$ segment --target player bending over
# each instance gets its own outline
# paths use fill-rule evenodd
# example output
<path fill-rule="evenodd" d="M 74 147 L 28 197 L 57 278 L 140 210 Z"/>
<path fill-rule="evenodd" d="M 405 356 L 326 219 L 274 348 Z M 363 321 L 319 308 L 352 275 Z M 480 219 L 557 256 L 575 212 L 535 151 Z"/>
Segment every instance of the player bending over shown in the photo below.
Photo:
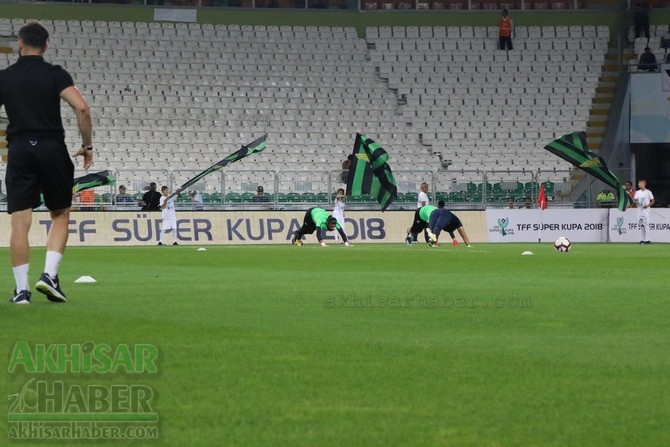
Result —
<path fill-rule="evenodd" d="M 429 245 L 439 246 L 438 238 L 441 231 L 447 231 L 454 242 L 454 246 L 458 244 L 454 231 L 458 231 L 465 244 L 470 248 L 470 241 L 459 218 L 444 207 L 444 201 L 440 200 L 437 207 L 428 205 L 418 209 L 415 213 L 414 222 L 407 235 L 406 242 L 409 244 L 416 241 L 418 233 L 426 229 L 429 237 Z"/>
<path fill-rule="evenodd" d="M 428 231 L 429 215 L 438 208 L 432 205 L 425 205 L 416 209 L 414 215 L 413 223 L 410 229 L 408 229 L 406 240 L 407 244 L 412 244 L 413 242 L 417 242 L 417 237 L 420 232 L 426 230 L 426 242 L 430 244 L 436 240 L 435 235 Z"/>
<path fill-rule="evenodd" d="M 327 246 L 321 235 L 321 230 L 332 231 L 337 230 L 345 246 L 350 246 L 346 235 L 335 217 L 331 216 L 325 209 L 315 207 L 308 209 L 305 215 L 302 227 L 296 231 L 291 241 L 294 244 L 301 246 L 303 245 L 302 237 L 306 234 L 313 234 L 315 230 L 318 230 L 316 234 L 319 242 L 322 247 Z"/>

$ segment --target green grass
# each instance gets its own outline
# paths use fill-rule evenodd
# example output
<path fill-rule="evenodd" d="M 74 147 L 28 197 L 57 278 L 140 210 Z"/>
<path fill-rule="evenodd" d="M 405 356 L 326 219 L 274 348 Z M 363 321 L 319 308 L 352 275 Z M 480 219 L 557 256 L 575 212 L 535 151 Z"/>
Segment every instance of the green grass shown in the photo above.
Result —
<path fill-rule="evenodd" d="M 54 305 L 35 292 L 30 306 L 6 306 L 0 314 L 2 358 L 9 359 L 14 342 L 47 343 L 148 343 L 159 347 L 159 375 L 42 374 L 36 377 L 77 383 L 145 383 L 157 393 L 155 407 L 160 417 L 160 441 L 149 445 L 186 446 L 453 446 L 457 447 L 516 446 L 670 446 L 670 334 L 667 271 L 670 261 L 667 245 L 575 244 L 569 254 L 556 254 L 550 244 L 478 244 L 471 248 L 408 246 L 397 244 L 317 247 L 313 242 L 302 248 L 290 246 L 243 246 L 211 247 L 200 253 L 193 247 L 69 248 L 60 272 L 69 303 Z M 6 372 L 0 382 L 4 397 L 16 392 L 30 375 Z M 31 282 L 42 272 L 43 251 L 36 250 L 31 267 Z M 0 277 L 7 296 L 14 286 L 9 266 Z M 73 284 L 80 275 L 93 275 L 97 284 Z M 7 435 L 7 420 L 0 417 L 0 440 Z M 535 256 L 520 256 L 523 250 L 533 250 Z"/>

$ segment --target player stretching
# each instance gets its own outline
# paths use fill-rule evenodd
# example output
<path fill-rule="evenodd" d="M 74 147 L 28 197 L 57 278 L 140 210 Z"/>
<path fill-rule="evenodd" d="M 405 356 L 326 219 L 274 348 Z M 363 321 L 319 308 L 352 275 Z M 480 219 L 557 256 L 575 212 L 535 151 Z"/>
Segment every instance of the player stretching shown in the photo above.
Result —
<path fill-rule="evenodd" d="M 409 244 L 416 242 L 418 233 L 426 229 L 429 237 L 429 245 L 434 246 L 439 246 L 439 235 L 441 231 L 447 231 L 450 235 L 455 246 L 459 245 L 453 231 L 458 231 L 465 244 L 470 248 L 470 241 L 459 218 L 448 210 L 444 208 L 445 202 L 440 200 L 437 207 L 427 205 L 418 209 L 415 213 L 414 222 L 407 235 L 406 242 Z"/>
<path fill-rule="evenodd" d="M 161 189 L 162 195 L 159 200 L 159 205 L 162 210 L 162 219 L 160 239 L 158 243 L 159 246 L 165 245 L 165 236 L 168 232 L 173 231 L 173 245 L 178 245 L 177 240 L 176 242 L 177 236 L 176 214 L 175 207 L 175 197 L 168 199 L 169 191 L 167 186 L 162 186 Z"/>
<path fill-rule="evenodd" d="M 302 227 L 296 231 L 291 241 L 294 244 L 301 246 L 303 245 L 302 237 L 306 234 L 313 234 L 316 229 L 317 231 L 317 239 L 322 247 L 326 247 L 327 245 L 322 237 L 321 230 L 332 231 L 337 230 L 345 246 L 350 246 L 346 235 L 335 217 L 331 216 L 325 209 L 315 207 L 308 209 L 305 215 Z"/>

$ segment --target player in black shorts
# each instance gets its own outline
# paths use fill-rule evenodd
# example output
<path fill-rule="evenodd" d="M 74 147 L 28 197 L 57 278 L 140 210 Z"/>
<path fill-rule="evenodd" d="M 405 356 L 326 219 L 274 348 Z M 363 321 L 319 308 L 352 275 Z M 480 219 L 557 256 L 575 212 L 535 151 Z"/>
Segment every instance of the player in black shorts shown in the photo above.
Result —
<path fill-rule="evenodd" d="M 346 235 L 335 217 L 331 216 L 329 212 L 324 209 L 316 207 L 313 207 L 308 209 L 305 215 L 302 227 L 295 232 L 291 242 L 299 246 L 303 246 L 302 237 L 307 234 L 313 234 L 316 230 L 317 239 L 322 247 L 328 246 L 323 240 L 321 230 L 330 231 L 337 231 L 342 239 L 346 247 L 350 246 Z"/>
<path fill-rule="evenodd" d="M 470 248 L 470 241 L 459 218 L 448 210 L 444 208 L 445 202 L 440 200 L 437 207 L 426 205 L 418 209 L 415 213 L 414 220 L 412 226 L 408 231 L 406 242 L 409 244 L 416 242 L 418 233 L 427 229 L 428 239 L 428 244 L 432 246 L 439 246 L 438 238 L 441 231 L 447 231 L 457 246 L 457 242 L 454 231 L 458 231 L 465 244 Z"/>
<path fill-rule="evenodd" d="M 434 234 L 436 239 L 434 244 L 439 246 L 439 242 L 437 241 L 442 230 L 448 232 L 454 242 L 454 245 L 457 245 L 457 240 L 453 231 L 458 231 L 464 242 L 469 248 L 470 242 L 460 219 L 450 211 L 445 208 L 444 209 L 445 203 L 442 199 L 438 203 L 438 208 L 430 214 L 429 223 L 429 230 Z"/>
<path fill-rule="evenodd" d="M 61 67 L 44 61 L 43 54 L 47 50 L 48 32 L 39 22 L 30 22 L 20 29 L 18 35 L 19 60 L 0 72 L 0 104 L 4 105 L 9 122 L 7 127 L 8 161 L 6 175 L 7 197 L 7 209 L 11 217 L 10 249 L 16 286 L 11 302 L 18 304 L 30 303 L 31 294 L 28 284 L 30 246 L 28 236 L 32 221 L 32 210 L 41 204 L 40 193 L 44 198 L 44 203 L 49 210 L 52 222 L 47 238 L 47 250 L 44 271 L 36 285 L 36 289 L 46 295 L 49 300 L 56 302 L 66 302 L 66 297 L 59 285 L 58 270 L 68 238 L 68 226 L 72 195 L 74 167 L 66 146 L 60 110 L 60 99 L 65 100 L 75 112 L 83 144 L 74 156 L 84 156 L 84 169 L 88 169 L 93 162 L 92 143 L 92 127 L 89 106 L 75 86 L 69 73 Z"/>

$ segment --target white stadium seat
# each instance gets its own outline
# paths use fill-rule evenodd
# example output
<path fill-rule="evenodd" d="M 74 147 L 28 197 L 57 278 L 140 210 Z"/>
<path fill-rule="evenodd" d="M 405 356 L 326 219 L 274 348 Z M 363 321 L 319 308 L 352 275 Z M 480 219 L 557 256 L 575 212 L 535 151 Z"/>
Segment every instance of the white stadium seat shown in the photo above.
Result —
<path fill-rule="evenodd" d="M 96 136 L 131 153 L 132 144 L 147 144 L 165 156 L 167 169 L 196 168 L 197 160 L 182 161 L 184 146 L 197 145 L 198 153 L 212 153 L 220 141 L 237 146 L 266 131 L 270 133 L 273 150 L 308 151 L 316 149 L 315 140 L 327 150 L 314 163 L 340 158 L 349 151 L 355 132 L 363 130 L 388 149 L 398 147 L 432 169 L 441 169 L 440 161 L 432 153 L 439 145 L 489 148 L 488 152 L 469 150 L 471 159 L 454 161 L 469 166 L 511 166 L 497 162 L 495 143 L 518 139 L 541 148 L 556 129 L 584 130 L 609 41 L 608 27 L 552 26 L 517 27 L 513 52 L 496 51 L 497 27 L 422 26 L 366 27 L 365 40 L 358 37 L 355 28 L 230 25 L 74 21 L 56 24 L 73 30 L 96 29 L 114 38 L 78 37 L 81 33 L 58 33 L 49 51 L 50 60 L 66 62 L 78 85 L 85 85 L 85 95 L 91 95 L 96 119 Z M 262 160 L 264 169 L 280 170 L 297 159 L 274 157 Z M 528 160 L 528 169 L 541 168 L 552 157 L 542 152 Z M 156 154 L 147 154 L 147 159 L 136 160 L 141 169 L 153 168 Z M 168 37 L 170 46 L 157 44 Z M 133 45 L 134 38 L 143 45 Z"/>

